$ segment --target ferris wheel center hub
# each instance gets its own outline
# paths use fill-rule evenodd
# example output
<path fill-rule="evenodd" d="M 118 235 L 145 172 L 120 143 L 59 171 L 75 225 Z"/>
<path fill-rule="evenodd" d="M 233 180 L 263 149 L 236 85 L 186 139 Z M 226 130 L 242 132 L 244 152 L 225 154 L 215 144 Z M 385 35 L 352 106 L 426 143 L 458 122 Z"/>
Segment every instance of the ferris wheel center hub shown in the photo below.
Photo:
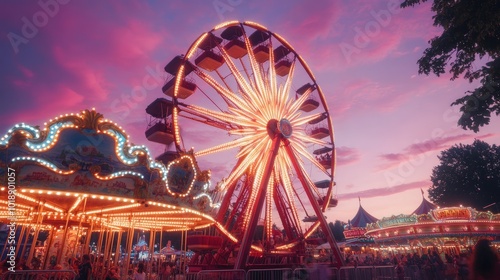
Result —
<path fill-rule="evenodd" d="M 268 133 L 271 138 L 275 137 L 278 134 L 286 138 L 288 138 L 292 135 L 293 129 L 291 123 L 286 119 L 284 118 L 279 121 L 275 119 L 270 120 L 268 123 L 267 127 Z"/>

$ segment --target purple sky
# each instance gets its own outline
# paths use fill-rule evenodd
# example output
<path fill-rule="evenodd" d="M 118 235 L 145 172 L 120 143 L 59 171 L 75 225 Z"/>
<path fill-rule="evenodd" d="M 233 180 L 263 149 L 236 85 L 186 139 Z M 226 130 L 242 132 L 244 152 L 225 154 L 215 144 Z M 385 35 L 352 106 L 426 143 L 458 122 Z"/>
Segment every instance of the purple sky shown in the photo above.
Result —
<path fill-rule="evenodd" d="M 415 8 L 400 10 L 398 1 L 297 1 L 224 0 L 208 1 L 107 1 L 41 0 L 36 2 L 3 1 L 0 8 L 0 50 L 2 54 L 0 68 L 0 92 L 3 100 L 0 104 L 0 130 L 3 135 L 13 124 L 23 122 L 38 126 L 57 115 L 94 107 L 106 117 L 119 123 L 131 136 L 131 141 L 136 144 L 145 144 L 158 154 L 161 148 L 147 141 L 144 135 L 146 120 L 145 107 L 155 99 L 163 96 L 160 89 L 163 84 L 162 67 L 176 55 L 184 52 L 200 34 L 227 20 L 255 21 L 285 38 L 308 63 L 327 98 L 334 125 L 339 158 L 336 173 L 338 207 L 328 210 L 329 221 L 351 219 L 357 211 L 359 196 L 365 209 L 377 218 L 403 213 L 410 214 L 421 202 L 420 189 L 428 190 L 432 167 L 438 164 L 437 154 L 455 144 L 472 142 L 475 137 L 491 144 L 500 144 L 499 119 L 493 119 L 490 125 L 476 134 L 457 127 L 458 109 L 448 106 L 466 91 L 476 87 L 461 79 L 451 82 L 448 74 L 441 77 L 418 75 L 416 62 L 432 37 L 441 32 L 432 25 L 430 6 L 426 4 Z M 146 88 L 145 94 L 136 94 L 138 87 Z M 200 166 L 206 170 L 217 167 Z"/>

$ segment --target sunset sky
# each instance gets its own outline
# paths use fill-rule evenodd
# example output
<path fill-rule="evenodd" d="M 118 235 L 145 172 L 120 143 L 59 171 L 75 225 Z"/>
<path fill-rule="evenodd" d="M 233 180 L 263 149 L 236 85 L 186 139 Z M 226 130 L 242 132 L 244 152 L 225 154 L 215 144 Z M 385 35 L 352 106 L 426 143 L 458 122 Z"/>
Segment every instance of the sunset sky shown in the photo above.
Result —
<path fill-rule="evenodd" d="M 145 144 L 157 155 L 162 148 L 147 141 L 143 133 L 147 125 L 145 109 L 155 98 L 162 97 L 162 68 L 176 55 L 184 53 L 198 36 L 224 21 L 233 20 L 257 22 L 285 38 L 308 63 L 327 98 L 334 126 L 338 160 L 336 175 L 338 206 L 327 211 L 328 221 L 351 219 L 357 212 L 360 196 L 362 206 L 376 218 L 412 212 L 421 202 L 421 189 L 427 194 L 432 168 L 439 163 L 437 156 L 441 151 L 459 143 L 469 144 L 475 139 L 481 139 L 491 144 L 500 144 L 500 118 L 493 118 L 491 124 L 475 133 L 457 128 L 458 108 L 449 105 L 475 86 L 462 79 L 451 81 L 448 74 L 441 77 L 418 75 L 417 61 L 432 37 L 440 34 L 440 29 L 432 26 L 432 13 L 428 4 L 402 10 L 398 8 L 400 1 L 327 1 L 198 0 L 194 1 L 95 1 L 63 0 L 10 1 L 0 3 L 0 95 L 0 132 L 2 136 L 12 125 L 21 122 L 37 126 L 60 114 L 73 113 L 92 107 L 123 126 L 134 144 Z M 145 96 L 132 96 L 133 89 L 143 84 L 146 78 L 153 82 Z"/>

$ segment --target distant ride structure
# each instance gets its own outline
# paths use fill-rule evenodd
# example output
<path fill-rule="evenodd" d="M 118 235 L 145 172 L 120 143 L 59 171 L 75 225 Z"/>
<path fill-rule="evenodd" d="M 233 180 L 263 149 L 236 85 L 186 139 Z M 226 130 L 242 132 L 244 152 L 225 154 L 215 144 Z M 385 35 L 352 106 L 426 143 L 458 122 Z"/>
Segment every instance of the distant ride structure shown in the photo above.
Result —
<path fill-rule="evenodd" d="M 197 37 L 184 54 L 175 56 L 165 67 L 167 78 L 162 90 L 166 97 L 156 99 L 146 110 L 150 118 L 145 136 L 151 141 L 165 145 L 165 152 L 156 158 L 167 165 L 182 154 L 189 153 L 202 165 L 209 164 L 211 178 L 221 204 L 215 219 L 220 236 L 188 236 L 188 244 L 197 251 L 191 265 L 230 264 L 239 269 L 258 264 L 281 263 L 298 263 L 300 257 L 305 257 L 306 245 L 326 241 L 331 245 L 334 262 L 342 266 L 342 257 L 328 225 L 324 212 L 338 203 L 334 193 L 335 148 L 333 127 L 326 99 L 311 70 L 303 59 L 284 38 L 257 23 L 232 21 L 223 23 Z M 174 194 L 182 196 L 185 187 L 168 189 Z M 263 234 L 255 238 L 257 225 L 263 226 Z"/>

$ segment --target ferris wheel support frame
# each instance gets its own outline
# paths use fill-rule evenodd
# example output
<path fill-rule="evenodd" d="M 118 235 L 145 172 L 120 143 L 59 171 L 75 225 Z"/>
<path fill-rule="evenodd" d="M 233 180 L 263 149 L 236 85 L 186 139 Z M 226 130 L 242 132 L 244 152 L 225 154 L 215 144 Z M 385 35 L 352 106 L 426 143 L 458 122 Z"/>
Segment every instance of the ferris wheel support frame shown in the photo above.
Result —
<path fill-rule="evenodd" d="M 294 152 L 289 144 L 289 141 L 285 141 L 284 147 L 290 159 L 293 166 L 297 173 L 297 177 L 304 187 L 304 189 L 311 203 L 317 217 L 322 230 L 325 234 L 328 242 L 329 243 L 337 262 L 336 263 L 339 268 L 344 265 L 344 260 L 341 255 L 340 249 L 334 239 L 333 234 L 327 223 L 322 210 L 319 206 L 315 198 L 310 186 L 304 176 L 303 171 L 298 162 Z"/>
<path fill-rule="evenodd" d="M 275 159 L 278 153 L 281 141 L 280 135 L 275 135 L 272 144 L 272 148 L 269 154 L 266 165 L 267 167 L 262 177 L 263 179 L 260 183 L 256 196 L 256 205 L 248 225 L 241 242 L 240 248 L 236 257 L 234 269 L 243 269 L 247 262 L 250 249 L 255 230 L 258 222 L 259 216 L 262 210 L 264 203 L 266 194 L 265 189 L 269 182 L 273 168 Z"/>

